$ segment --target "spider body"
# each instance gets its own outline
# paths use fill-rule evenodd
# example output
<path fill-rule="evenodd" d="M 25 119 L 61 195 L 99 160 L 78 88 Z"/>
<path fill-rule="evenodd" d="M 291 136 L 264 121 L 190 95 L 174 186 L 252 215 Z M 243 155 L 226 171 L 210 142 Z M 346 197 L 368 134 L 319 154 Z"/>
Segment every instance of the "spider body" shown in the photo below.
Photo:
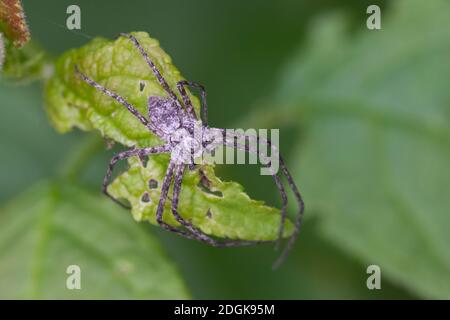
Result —
<path fill-rule="evenodd" d="M 171 147 L 171 160 L 180 165 L 184 164 L 192 166 L 195 158 L 201 156 L 203 149 L 203 142 L 201 138 L 209 129 L 191 115 L 186 112 L 177 101 L 157 96 L 150 96 L 148 100 L 148 117 L 153 124 L 155 124 L 154 129 L 157 135 Z M 196 126 L 200 126 L 201 130 L 201 134 L 196 137 L 194 131 Z"/>
<path fill-rule="evenodd" d="M 280 264 L 291 248 L 299 231 L 304 211 L 304 203 L 292 177 L 278 152 L 271 142 L 252 135 L 230 135 L 223 129 L 209 127 L 207 121 L 207 105 L 205 88 L 200 84 L 184 80 L 177 82 L 177 88 L 183 101 L 174 93 L 156 66 L 133 35 L 120 34 L 132 41 L 143 57 L 168 97 L 152 96 L 148 97 L 148 114 L 145 118 L 139 111 L 122 97 L 104 87 L 79 71 L 75 65 L 75 71 L 85 82 L 119 102 L 125 107 L 149 130 L 166 143 L 157 147 L 136 148 L 118 153 L 110 161 L 103 183 L 103 192 L 114 201 L 123 206 L 125 205 L 110 195 L 107 190 L 114 166 L 118 161 L 135 156 L 142 158 L 152 155 L 164 153 L 170 153 L 171 157 L 166 174 L 161 186 L 161 192 L 156 214 L 156 220 L 161 227 L 187 238 L 194 239 L 204 242 L 216 247 L 225 247 L 255 244 L 267 241 L 253 241 L 231 240 L 219 241 L 206 234 L 186 220 L 178 212 L 178 205 L 184 172 L 187 166 L 190 170 L 195 170 L 194 158 L 201 156 L 203 152 L 211 152 L 220 145 L 224 145 L 251 153 L 258 153 L 258 150 L 251 148 L 245 143 L 239 143 L 235 138 L 242 138 L 247 142 L 255 142 L 265 144 L 277 153 L 280 167 L 281 175 L 285 177 L 298 205 L 298 211 L 295 221 L 295 230 L 279 258 L 275 263 L 274 268 Z M 281 215 L 277 246 L 280 242 L 283 235 L 288 198 L 278 172 L 271 172 L 282 199 Z M 165 203 L 173 180 L 172 213 L 183 229 L 168 224 L 162 220 Z M 200 89 L 202 119 L 198 118 L 195 112 L 191 101 L 184 86 Z M 207 188 L 209 182 L 207 178 L 200 169 L 201 182 Z M 156 181 L 148 181 L 154 185 Z"/>
<path fill-rule="evenodd" d="M 172 134 L 176 133 L 174 132 L 182 127 L 190 131 L 189 128 L 193 127 L 193 120 L 174 100 L 157 96 L 150 96 L 148 100 L 148 117 L 153 125 L 154 124 L 157 131 L 157 135 L 167 142 Z"/>

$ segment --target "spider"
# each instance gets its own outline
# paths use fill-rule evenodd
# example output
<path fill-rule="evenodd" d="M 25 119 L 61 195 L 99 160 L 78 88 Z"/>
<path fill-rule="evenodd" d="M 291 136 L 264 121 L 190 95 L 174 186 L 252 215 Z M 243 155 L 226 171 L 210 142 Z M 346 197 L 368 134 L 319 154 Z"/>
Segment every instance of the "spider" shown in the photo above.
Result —
<path fill-rule="evenodd" d="M 137 109 L 122 97 L 104 87 L 83 73 L 75 66 L 75 72 L 83 81 L 117 101 L 125 107 L 149 130 L 164 141 L 164 145 L 152 147 L 136 148 L 118 153 L 110 160 L 102 187 L 103 193 L 120 205 L 125 206 L 122 202 L 110 195 L 107 190 L 114 166 L 121 160 L 136 156 L 142 159 L 148 156 L 165 153 L 170 153 L 171 157 L 165 176 L 162 183 L 159 201 L 156 212 L 156 221 L 163 228 L 186 238 L 198 240 L 215 247 L 225 247 L 249 245 L 268 241 L 217 240 L 204 233 L 190 222 L 184 219 L 178 212 L 178 206 L 183 176 L 186 169 L 194 170 L 196 166 L 192 161 L 194 155 L 198 155 L 199 150 L 203 147 L 210 151 L 214 150 L 218 145 L 212 137 L 220 135 L 224 138 L 220 144 L 250 153 L 259 153 L 256 149 L 249 147 L 248 143 L 238 143 L 237 138 L 243 138 L 245 142 L 261 142 L 273 150 L 276 149 L 269 140 L 263 140 L 256 136 L 237 133 L 232 136 L 225 129 L 209 128 L 207 121 L 207 104 L 205 87 L 198 83 L 182 80 L 177 83 L 177 88 L 182 98 L 182 102 L 170 87 L 154 63 L 144 49 L 133 35 L 121 33 L 120 35 L 129 39 L 139 51 L 168 97 L 152 96 L 148 97 L 148 118 L 144 117 Z M 274 267 L 279 266 L 291 248 L 300 229 L 304 208 L 304 203 L 296 185 L 284 162 L 283 158 L 277 153 L 279 160 L 279 167 L 295 197 L 298 207 L 298 211 L 295 221 L 295 229 L 279 258 L 274 262 Z M 282 198 L 281 219 L 276 246 L 278 248 L 282 238 L 286 218 L 288 198 L 280 177 L 277 172 L 272 172 L 272 176 Z M 173 180 L 173 192 L 171 206 L 172 214 L 181 225 L 183 229 L 170 225 L 163 221 L 163 213 L 168 193 Z M 202 119 L 198 119 L 185 87 L 200 89 Z M 194 129 L 200 123 L 201 135 L 201 141 L 194 139 Z M 200 169 L 201 183 L 207 186 L 209 181 Z"/>

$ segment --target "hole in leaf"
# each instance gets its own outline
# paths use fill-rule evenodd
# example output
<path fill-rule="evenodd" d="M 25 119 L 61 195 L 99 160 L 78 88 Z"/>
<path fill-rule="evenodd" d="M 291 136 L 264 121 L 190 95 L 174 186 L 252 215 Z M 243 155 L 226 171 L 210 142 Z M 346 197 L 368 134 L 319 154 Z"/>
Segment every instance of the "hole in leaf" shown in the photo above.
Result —
<path fill-rule="evenodd" d="M 146 203 L 150 202 L 150 198 L 148 192 L 144 192 L 144 193 L 141 198 L 141 201 Z"/>
<path fill-rule="evenodd" d="M 140 92 L 143 92 L 144 89 L 146 84 L 144 83 L 146 82 L 140 81 L 139 84 L 139 88 Z"/>
<path fill-rule="evenodd" d="M 212 218 L 212 213 L 210 209 L 209 208 L 206 214 L 207 219 L 208 218 Z"/>
<path fill-rule="evenodd" d="M 157 181 L 154 179 L 150 179 L 148 182 L 148 186 L 150 189 L 154 189 L 158 188 L 158 181 Z"/>

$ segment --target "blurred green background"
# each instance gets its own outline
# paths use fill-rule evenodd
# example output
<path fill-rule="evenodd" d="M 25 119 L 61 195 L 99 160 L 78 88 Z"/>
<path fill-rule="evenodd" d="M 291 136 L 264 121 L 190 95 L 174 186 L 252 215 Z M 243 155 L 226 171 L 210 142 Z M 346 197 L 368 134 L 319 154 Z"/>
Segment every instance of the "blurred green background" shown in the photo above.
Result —
<path fill-rule="evenodd" d="M 2 153 L 0 171 L 0 231 L 0 297 L 67 298 L 168 298 L 188 297 L 207 299 L 312 299 L 450 298 L 449 203 L 450 178 L 449 174 L 450 62 L 450 4 L 445 1 L 280 1 L 238 1 L 214 2 L 205 0 L 133 1 L 23 1 L 33 39 L 55 57 L 69 49 L 82 46 L 94 36 L 113 38 L 120 32 L 145 31 L 157 38 L 186 78 L 206 85 L 208 96 L 210 125 L 217 127 L 251 127 L 280 128 L 281 149 L 305 198 L 306 220 L 293 251 L 283 266 L 274 272 L 270 267 L 277 254 L 271 246 L 217 249 L 183 239 L 146 224 L 138 225 L 139 240 L 135 240 L 132 217 L 102 201 L 102 212 L 108 216 L 120 215 L 113 228 L 102 230 L 101 221 L 96 228 L 77 222 L 78 214 L 89 219 L 89 206 L 77 205 L 99 195 L 102 178 L 112 151 L 99 152 L 86 168 L 82 180 L 89 195 L 45 183 L 16 198 L 36 182 L 56 177 L 88 134 L 77 132 L 59 136 L 51 127 L 44 112 L 42 85 L 35 83 L 24 86 L 5 81 L 0 82 L 0 149 Z M 71 234 L 92 233 L 92 241 L 103 244 L 112 257 L 137 246 L 134 270 L 149 269 L 133 274 L 134 280 L 126 284 L 116 270 L 125 270 L 107 256 L 89 281 L 87 293 L 65 291 L 65 270 L 54 267 L 61 261 L 74 261 L 87 250 L 93 261 L 98 254 L 86 243 L 72 239 L 60 247 L 58 233 L 44 231 L 58 215 L 46 215 L 46 209 L 35 209 L 26 204 L 41 204 L 42 194 L 57 192 L 58 198 L 59 223 L 72 229 Z M 278 194 L 269 178 L 260 176 L 258 167 L 224 166 L 218 170 L 220 177 L 241 182 L 251 196 L 279 206 Z M 69 4 L 79 4 L 82 15 L 82 33 L 65 29 L 66 9 Z M 366 26 L 366 8 L 371 4 L 379 4 L 382 14 L 382 29 L 370 31 Z M 366 267 L 372 264 L 380 265 L 382 273 L 382 290 L 368 290 Z M 136 256 L 154 254 L 153 247 L 144 245 L 148 234 L 170 270 Z M 150 293 L 142 283 L 152 283 Z"/>

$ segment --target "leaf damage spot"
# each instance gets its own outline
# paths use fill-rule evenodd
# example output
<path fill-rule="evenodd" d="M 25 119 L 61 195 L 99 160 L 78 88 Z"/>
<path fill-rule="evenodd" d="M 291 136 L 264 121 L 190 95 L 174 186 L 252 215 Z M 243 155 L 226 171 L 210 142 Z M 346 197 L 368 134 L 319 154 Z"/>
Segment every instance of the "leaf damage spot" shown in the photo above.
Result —
<path fill-rule="evenodd" d="M 148 192 L 146 191 L 145 191 L 141 198 L 141 201 L 145 203 L 149 203 L 150 201 L 150 197 Z"/>
<path fill-rule="evenodd" d="M 139 84 L 139 91 L 142 92 L 144 91 L 146 85 L 144 81 L 140 81 Z"/>
<path fill-rule="evenodd" d="M 150 189 L 154 189 L 158 188 L 158 181 L 154 179 L 150 179 L 148 182 L 148 186 Z"/>

